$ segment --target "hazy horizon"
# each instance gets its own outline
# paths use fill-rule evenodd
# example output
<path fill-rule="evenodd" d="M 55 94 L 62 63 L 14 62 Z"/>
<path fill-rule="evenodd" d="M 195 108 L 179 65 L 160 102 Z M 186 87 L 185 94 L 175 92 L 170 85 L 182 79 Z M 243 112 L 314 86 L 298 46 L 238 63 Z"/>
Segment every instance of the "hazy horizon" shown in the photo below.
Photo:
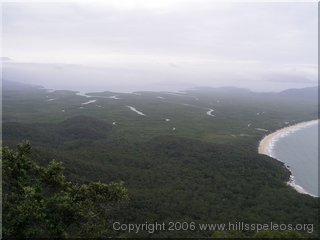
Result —
<path fill-rule="evenodd" d="M 159 83 L 150 84 L 146 85 L 120 86 L 119 87 L 115 86 L 106 89 L 93 86 L 89 87 L 85 87 L 73 86 L 62 88 L 60 87 L 56 88 L 52 88 L 37 84 L 25 83 L 26 84 L 30 84 L 31 86 L 40 87 L 45 89 L 49 91 L 64 90 L 69 91 L 73 91 L 83 95 L 87 93 L 99 92 L 103 92 L 108 91 L 116 93 L 131 93 L 140 91 L 163 92 L 183 92 L 186 90 L 190 90 L 200 88 L 213 88 L 215 89 L 229 87 L 235 87 L 241 89 L 247 89 L 253 92 L 260 92 L 258 91 L 254 91 L 249 88 L 244 88 L 237 86 L 224 86 L 216 87 L 208 86 L 194 85 L 190 83 L 184 82 L 186 83 L 180 82 L 170 82 L 171 84 L 169 85 L 165 82 Z M 301 88 L 288 88 L 277 92 L 271 91 L 261 91 L 264 92 L 271 92 L 278 93 L 285 90 L 292 89 L 303 89 Z M 9 81 L 11 82 L 22 83 L 17 81 Z M 318 86 L 310 86 L 313 87 L 319 87 Z M 8 80 L 2 79 L 6 81 Z"/>
<path fill-rule="evenodd" d="M 175 83 L 180 82 L 196 86 L 208 86 L 212 87 L 233 86 L 249 89 L 256 92 L 278 92 L 292 88 L 304 88 L 318 85 L 318 6 L 317 2 L 246 2 L 240 3 L 163 1 L 159 2 L 147 1 L 106 1 L 106 3 L 74 2 L 10 2 L 2 2 L 2 77 L 6 80 L 39 85 L 49 89 L 59 89 L 79 91 L 105 91 L 128 92 L 158 88 L 157 83 L 168 82 L 168 88 L 176 88 Z"/>

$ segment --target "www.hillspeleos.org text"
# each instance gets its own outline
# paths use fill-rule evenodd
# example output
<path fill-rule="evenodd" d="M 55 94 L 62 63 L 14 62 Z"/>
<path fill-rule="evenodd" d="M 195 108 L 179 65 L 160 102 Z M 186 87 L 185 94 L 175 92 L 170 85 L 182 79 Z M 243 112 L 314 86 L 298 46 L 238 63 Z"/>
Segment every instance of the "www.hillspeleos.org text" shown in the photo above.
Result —
<path fill-rule="evenodd" d="M 226 231 L 235 230 L 240 231 L 247 230 L 245 231 L 252 230 L 258 232 L 263 230 L 280 231 L 289 230 L 306 231 L 309 233 L 313 233 L 313 224 L 280 224 L 276 223 L 262 224 L 257 224 L 240 222 L 224 224 L 196 224 L 193 222 L 183 222 L 153 223 L 133 224 L 129 224 L 117 222 L 113 222 L 113 230 L 120 231 L 124 231 L 137 233 L 140 231 L 148 231 L 149 233 L 153 233 L 156 231 L 193 231 L 197 230 L 204 231 Z"/>

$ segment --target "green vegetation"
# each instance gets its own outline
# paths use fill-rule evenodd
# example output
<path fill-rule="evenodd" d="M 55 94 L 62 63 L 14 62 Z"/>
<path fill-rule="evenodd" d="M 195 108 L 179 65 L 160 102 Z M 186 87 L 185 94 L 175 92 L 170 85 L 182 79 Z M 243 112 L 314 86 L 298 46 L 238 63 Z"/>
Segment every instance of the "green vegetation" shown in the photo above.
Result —
<path fill-rule="evenodd" d="M 70 91 L 62 91 L 48 92 L 44 89 L 35 88 L 3 90 L 3 135 L 4 145 L 14 148 L 16 144 L 29 139 L 33 147 L 30 157 L 41 169 L 50 166 L 52 158 L 64 162 L 66 181 L 73 186 L 88 186 L 93 182 L 104 184 L 123 181 L 130 199 L 128 203 L 120 207 L 118 211 L 109 212 L 90 226 L 107 226 L 104 230 L 117 236 L 138 237 L 250 237 L 290 236 L 318 237 L 318 199 L 298 193 L 285 183 L 289 178 L 289 173 L 282 163 L 272 158 L 256 153 L 260 139 L 265 135 L 277 129 L 302 121 L 316 119 L 318 102 L 310 99 L 300 100 L 278 97 L 273 94 L 251 93 L 238 93 L 228 94 L 220 92 L 197 90 L 180 94 L 145 92 L 134 94 L 114 93 L 108 92 L 91 94 L 91 98 L 77 95 Z M 241 222 L 253 224 L 312 224 L 312 231 L 304 229 L 286 232 L 244 230 L 240 231 L 227 231 L 201 230 L 198 224 L 213 223 L 227 224 Z M 148 231 L 129 232 L 124 230 L 114 231 L 110 220 L 124 224 L 165 223 L 168 228 L 170 222 L 194 223 L 197 228 L 183 231 L 171 231 L 167 229 Z M 142 116 L 126 107 L 130 105 L 147 116 Z M 206 114 L 210 109 L 214 109 L 213 116 Z M 81 233 L 75 227 L 73 234 Z M 65 206 L 72 207 L 68 201 Z M 109 98 L 116 95 L 119 99 Z M 86 104 L 90 100 L 97 101 Z M 8 218 L 7 225 L 12 219 Z"/>
<path fill-rule="evenodd" d="M 257 232 L 252 238 L 257 238 L 261 239 L 262 238 L 266 238 L 270 239 L 275 238 L 281 239 L 286 238 L 296 238 L 294 239 L 302 238 L 302 235 L 298 232 L 293 230 L 281 231 L 262 230 L 262 231 Z M 248 238 L 247 236 L 240 231 L 215 231 L 215 232 L 212 237 L 213 238 L 237 238 L 235 239 L 242 238 Z"/>
<path fill-rule="evenodd" d="M 117 202 L 128 199 L 126 192 L 121 183 L 112 183 L 108 185 L 99 182 L 81 185 L 71 183 L 65 180 L 65 176 L 60 173 L 63 169 L 61 162 L 51 161 L 47 168 L 42 167 L 31 161 L 27 157 L 31 149 L 30 143 L 26 142 L 17 146 L 18 150 L 16 153 L 7 147 L 2 147 L 3 185 L 3 236 L 6 238 L 55 238 L 78 237 L 108 237 L 112 235 L 112 231 L 109 231 L 105 215 L 113 208 Z"/>

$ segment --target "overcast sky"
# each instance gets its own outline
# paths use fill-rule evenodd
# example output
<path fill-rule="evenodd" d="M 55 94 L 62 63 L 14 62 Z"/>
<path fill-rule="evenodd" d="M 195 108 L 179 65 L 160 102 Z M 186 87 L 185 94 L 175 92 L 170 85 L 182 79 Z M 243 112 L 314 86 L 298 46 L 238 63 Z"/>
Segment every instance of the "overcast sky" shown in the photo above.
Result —
<path fill-rule="evenodd" d="M 186 82 L 201 86 L 217 87 L 230 85 L 248 88 L 255 91 L 279 91 L 290 88 L 300 88 L 318 85 L 318 2 L 272 2 L 260 3 L 248 2 L 230 3 L 216 2 L 134 1 L 122 1 L 118 0 L 107 3 L 72 2 L 34 3 L 15 2 L 2 2 L 2 55 L 3 79 L 41 85 L 47 88 L 66 89 L 81 91 L 103 90 L 120 91 L 142 90 L 151 84 L 161 82 Z"/>

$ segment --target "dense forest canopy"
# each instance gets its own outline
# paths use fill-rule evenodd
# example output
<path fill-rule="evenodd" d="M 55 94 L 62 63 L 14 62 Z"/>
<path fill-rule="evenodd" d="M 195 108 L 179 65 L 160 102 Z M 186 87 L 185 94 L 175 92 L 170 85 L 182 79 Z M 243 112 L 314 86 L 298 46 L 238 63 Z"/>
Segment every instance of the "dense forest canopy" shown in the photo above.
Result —
<path fill-rule="evenodd" d="M 24 140 L 30 140 L 32 148 L 29 158 L 41 167 L 47 167 L 53 159 L 63 162 L 65 179 L 72 184 L 123 182 L 131 201 L 120 206 L 119 210 L 108 212 L 104 218 L 106 227 L 117 236 L 138 237 L 223 237 L 226 232 L 230 236 L 270 236 L 270 231 L 262 232 L 251 229 L 238 229 L 234 232 L 199 228 L 200 224 L 223 223 L 270 224 L 290 224 L 295 227 L 306 223 L 309 228 L 280 230 L 298 230 L 293 232 L 280 231 L 278 237 L 287 234 L 293 236 L 318 237 L 318 199 L 308 195 L 300 194 L 285 183 L 289 178 L 290 173 L 282 163 L 270 157 L 256 153 L 258 145 L 262 137 L 277 129 L 303 121 L 316 119 L 318 115 L 318 100 L 313 98 L 303 99 L 291 97 L 290 94 L 258 93 L 234 89 L 227 94 L 225 89 L 197 89 L 179 93 L 157 92 L 139 92 L 132 94 L 105 92 L 88 94 L 92 97 L 81 96 L 71 91 L 56 91 L 50 92 L 40 87 L 15 84 L 3 85 L 3 145 L 13 148 Z M 131 231 L 117 229 L 109 222 L 111 218 L 113 223 L 126 224 L 161 223 L 184 223 L 185 230 L 173 231 L 166 229 Z"/>
<path fill-rule="evenodd" d="M 17 152 L 12 151 L 9 147 L 2 147 L 2 161 L 3 172 L 2 185 L 4 194 L 3 197 L 3 226 L 2 231 L 4 238 L 61 238 L 84 237 L 107 237 L 112 236 L 112 231 L 106 228 L 106 212 L 108 212 L 122 201 L 128 199 L 126 192 L 121 183 L 112 183 L 108 185 L 100 182 L 80 185 L 69 182 L 65 180 L 65 176 L 60 173 L 63 171 L 62 163 L 52 160 L 47 167 L 41 167 L 27 157 L 31 150 L 30 142 L 26 142 L 17 145 Z"/>

